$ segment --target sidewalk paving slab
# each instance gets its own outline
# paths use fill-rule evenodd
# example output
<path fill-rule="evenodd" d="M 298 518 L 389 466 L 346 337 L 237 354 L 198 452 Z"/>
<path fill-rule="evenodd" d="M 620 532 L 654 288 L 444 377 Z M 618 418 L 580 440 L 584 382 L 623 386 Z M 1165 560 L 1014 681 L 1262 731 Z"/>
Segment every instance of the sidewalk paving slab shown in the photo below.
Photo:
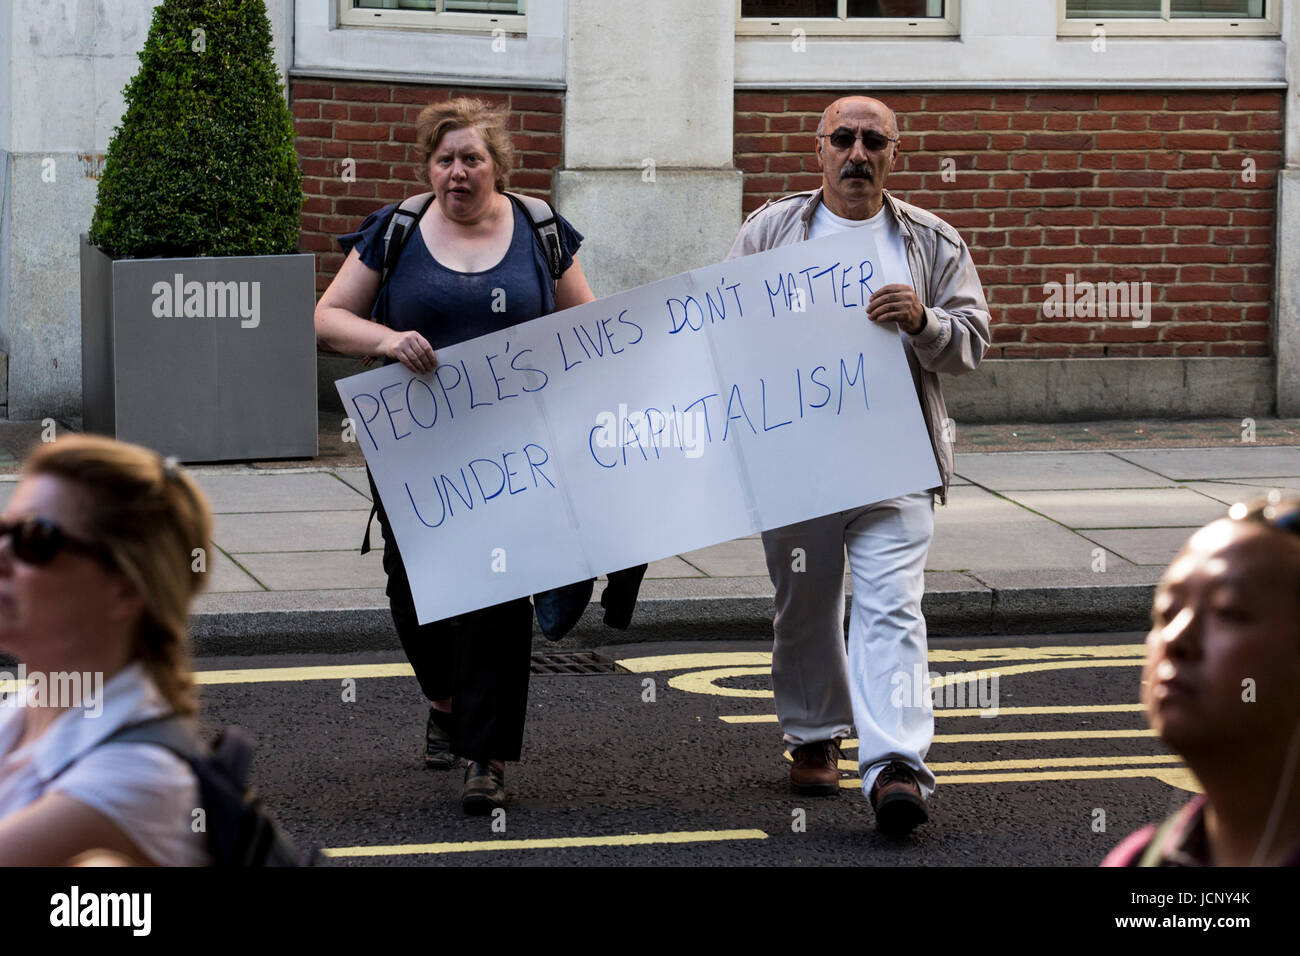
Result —
<path fill-rule="evenodd" d="M 1183 486 L 1211 497 L 1227 506 L 1254 498 L 1266 496 L 1270 491 L 1278 491 L 1285 496 L 1300 497 L 1300 478 L 1278 478 L 1272 483 L 1258 483 L 1250 479 L 1237 482 L 1220 482 L 1194 481 L 1186 482 Z"/>
<path fill-rule="evenodd" d="M 1008 498 L 1071 529 L 1199 526 L 1221 516 L 1224 510 L 1219 502 L 1188 488 L 1173 487 L 1169 488 L 1096 489 L 1069 491 L 1004 491 Z"/>
<path fill-rule="evenodd" d="M 1136 565 L 1166 567 L 1198 526 L 1165 528 L 1140 528 L 1097 530 L 1088 531 L 1088 535 L 1109 551 Z"/>
<path fill-rule="evenodd" d="M 680 557 L 704 574 L 711 577 L 767 576 L 766 558 L 761 539 L 746 537 L 685 553 Z"/>
<path fill-rule="evenodd" d="M 321 511 L 369 510 L 369 499 L 327 471 L 248 474 L 209 474 L 195 467 L 191 472 L 207 496 L 214 514 Z"/>
<path fill-rule="evenodd" d="M 382 551 L 373 550 L 363 557 L 357 551 L 308 551 L 245 553 L 232 555 L 238 562 L 269 589 L 277 591 L 316 590 L 326 589 L 344 582 L 351 587 L 380 588 L 385 586 L 387 579 L 382 566 Z"/>
<path fill-rule="evenodd" d="M 956 472 L 975 483 L 1002 491 L 1131 488 L 1174 486 L 1173 481 L 1106 452 L 1028 452 L 1013 454 L 956 454 Z"/>
<path fill-rule="evenodd" d="M 373 500 L 365 467 L 340 467 L 332 470 L 334 474 L 361 494 L 369 501 Z"/>
<path fill-rule="evenodd" d="M 1172 479 L 1180 481 L 1231 478 L 1251 478 L 1292 477 L 1300 476 L 1300 448 L 1244 444 L 1238 447 L 1179 449 L 1124 450 L 1115 452 L 1118 457 Z"/>
<path fill-rule="evenodd" d="M 645 579 L 665 578 L 669 579 L 690 578 L 703 578 L 708 576 L 697 567 L 690 563 L 681 556 L 673 556 L 648 563 Z"/>
<path fill-rule="evenodd" d="M 1087 568 L 1091 561 L 1094 544 L 1052 521 L 979 487 L 952 488 L 947 507 L 936 507 L 934 536 L 927 562 L 927 568 L 947 570 L 968 570 L 980 568 L 1009 569 L 1034 569 L 1046 567 Z"/>
<path fill-rule="evenodd" d="M 214 516 L 214 541 L 228 553 L 282 552 L 304 542 L 313 544 L 312 550 L 359 550 L 369 512 L 369 508 L 356 511 L 315 511 L 240 513 L 219 513 Z"/>
<path fill-rule="evenodd" d="M 239 567 L 214 543 L 206 551 L 205 560 L 208 577 L 207 582 L 207 591 L 215 592 L 265 591 L 263 586 Z"/>

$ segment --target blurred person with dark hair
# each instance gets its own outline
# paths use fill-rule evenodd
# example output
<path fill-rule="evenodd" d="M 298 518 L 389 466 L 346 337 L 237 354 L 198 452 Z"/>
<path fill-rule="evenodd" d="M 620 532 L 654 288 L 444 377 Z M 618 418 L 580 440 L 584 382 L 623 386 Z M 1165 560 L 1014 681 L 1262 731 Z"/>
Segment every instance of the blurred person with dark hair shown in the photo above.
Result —
<path fill-rule="evenodd" d="M 1156 591 L 1142 680 L 1142 701 L 1155 734 L 1185 760 L 1205 791 L 1159 825 L 1150 825 L 1128 837 L 1108 855 L 1102 866 L 1300 866 L 1300 499 L 1285 500 L 1275 491 L 1266 499 L 1234 505 L 1226 515 L 1194 533 L 1167 569 Z"/>
<path fill-rule="evenodd" d="M 193 811 L 200 806 L 198 781 L 187 763 L 164 747 L 144 742 L 104 741 L 121 728 L 173 713 L 192 719 L 197 709 L 187 630 L 189 607 L 205 580 L 193 557 L 211 538 L 211 512 L 202 491 L 173 463 L 144 448 L 96 436 L 72 435 L 32 451 L 0 523 L 0 649 L 15 656 L 33 679 L 0 705 L 0 865 L 60 865 L 97 849 L 103 858 L 158 865 L 206 865 L 209 861 L 205 833 L 192 830 Z M 60 675 L 84 677 L 77 695 L 53 694 Z M 84 692 L 93 675 L 95 692 Z"/>

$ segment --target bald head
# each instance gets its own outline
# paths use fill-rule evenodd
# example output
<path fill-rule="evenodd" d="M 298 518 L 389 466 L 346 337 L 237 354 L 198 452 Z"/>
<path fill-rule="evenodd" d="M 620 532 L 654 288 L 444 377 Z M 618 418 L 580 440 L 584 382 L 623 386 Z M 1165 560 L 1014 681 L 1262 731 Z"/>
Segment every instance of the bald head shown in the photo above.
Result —
<path fill-rule="evenodd" d="M 1300 685 L 1300 539 L 1263 521 L 1220 518 L 1192 535 L 1161 578 L 1152 605 L 1152 628 L 1147 639 L 1142 695 L 1153 729 L 1199 773 L 1206 768 L 1239 765 L 1243 748 L 1274 753 L 1278 766 L 1300 716 L 1300 700 L 1293 690 Z M 1246 678 L 1258 687 L 1258 698 L 1242 696 Z"/>
<path fill-rule="evenodd" d="M 882 123 L 887 119 L 888 126 L 880 131 L 891 137 L 899 135 L 895 112 L 885 104 L 875 98 L 855 95 L 837 99 L 827 106 L 822 115 L 817 128 L 817 134 L 823 134 L 838 127 L 847 115 L 861 116 L 873 112 Z"/>

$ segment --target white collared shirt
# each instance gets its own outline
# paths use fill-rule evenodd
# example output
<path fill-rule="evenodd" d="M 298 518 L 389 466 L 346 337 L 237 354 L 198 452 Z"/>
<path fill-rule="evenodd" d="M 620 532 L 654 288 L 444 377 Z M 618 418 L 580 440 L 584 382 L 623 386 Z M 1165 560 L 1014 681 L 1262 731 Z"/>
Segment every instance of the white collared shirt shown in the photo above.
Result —
<path fill-rule="evenodd" d="M 23 808 L 49 792 L 58 791 L 96 810 L 113 821 L 147 858 L 164 866 L 200 866 L 209 864 L 205 832 L 193 832 L 194 810 L 201 806 L 197 779 L 186 761 L 160 746 L 146 743 L 113 743 L 95 747 L 117 729 L 171 711 L 141 662 L 134 662 L 104 683 L 100 702 L 62 712 L 42 736 L 22 747 L 16 747 L 25 727 L 24 708 L 11 699 L 0 707 L 0 819 Z M 57 772 L 71 760 L 76 761 L 61 774 Z M 18 690 L 19 701 L 28 692 Z"/>

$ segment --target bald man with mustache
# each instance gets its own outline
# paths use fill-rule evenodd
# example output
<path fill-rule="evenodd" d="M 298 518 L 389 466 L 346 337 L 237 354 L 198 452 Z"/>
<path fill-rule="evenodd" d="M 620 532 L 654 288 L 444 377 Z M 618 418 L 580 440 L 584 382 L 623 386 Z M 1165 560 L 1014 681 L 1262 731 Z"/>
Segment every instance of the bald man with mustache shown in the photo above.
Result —
<path fill-rule="evenodd" d="M 772 675 L 778 715 L 791 762 L 791 788 L 802 795 L 834 795 L 840 790 L 840 742 L 856 730 L 862 791 L 874 809 L 878 831 L 900 838 L 928 819 L 926 801 L 934 787 L 934 776 L 924 764 L 935 726 L 930 700 L 914 700 L 910 691 L 917 674 L 928 675 L 925 620 L 921 612 L 926 557 L 933 532 L 933 499 L 945 500 L 954 460 L 938 374 L 959 374 L 976 369 L 989 344 L 989 312 L 969 250 L 955 229 L 934 215 L 897 199 L 883 188 L 900 154 L 896 116 L 885 103 L 870 97 L 850 95 L 828 105 L 817 129 L 816 155 L 823 177 L 821 188 L 772 200 L 746 218 L 728 259 L 853 229 L 870 229 L 879 253 L 863 320 L 898 330 L 942 478 L 940 486 L 765 532 L 762 537 L 776 597 Z M 844 563 L 846 548 L 853 581 L 853 605 L 846 651 L 844 628 Z"/>

